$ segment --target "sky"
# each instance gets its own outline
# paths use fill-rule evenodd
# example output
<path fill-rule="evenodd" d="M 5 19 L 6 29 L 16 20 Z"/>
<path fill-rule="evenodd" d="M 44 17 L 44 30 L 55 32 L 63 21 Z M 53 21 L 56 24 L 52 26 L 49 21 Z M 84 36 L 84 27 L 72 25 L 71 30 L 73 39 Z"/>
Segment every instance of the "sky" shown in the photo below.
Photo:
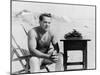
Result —
<path fill-rule="evenodd" d="M 89 18 L 94 19 L 95 17 L 95 15 L 92 15 L 95 13 L 94 9 L 95 11 L 95 7 L 89 6 L 91 7 L 87 6 L 81 6 L 73 5 L 75 6 L 71 5 L 67 5 L 57 4 L 52 4 L 40 3 L 36 3 L 32 2 L 34 3 L 30 2 L 13 2 L 12 5 L 13 6 L 12 10 L 15 11 L 20 11 L 24 9 L 27 9 L 34 12 L 47 12 L 55 14 L 59 16 L 68 16 L 69 15 L 71 17 L 76 19 L 77 18 L 83 18 L 87 19 L 85 18 L 91 19 Z M 73 11 L 75 12 L 72 12 Z"/>

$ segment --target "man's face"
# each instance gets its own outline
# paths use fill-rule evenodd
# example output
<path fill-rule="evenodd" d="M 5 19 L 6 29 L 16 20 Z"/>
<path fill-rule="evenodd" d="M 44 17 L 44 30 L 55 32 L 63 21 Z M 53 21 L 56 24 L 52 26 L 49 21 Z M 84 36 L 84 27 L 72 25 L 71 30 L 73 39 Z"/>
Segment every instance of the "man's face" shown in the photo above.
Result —
<path fill-rule="evenodd" d="M 44 16 L 42 21 L 40 21 L 40 25 L 42 28 L 43 29 L 46 31 L 50 28 L 51 20 L 51 18 L 49 17 Z"/>

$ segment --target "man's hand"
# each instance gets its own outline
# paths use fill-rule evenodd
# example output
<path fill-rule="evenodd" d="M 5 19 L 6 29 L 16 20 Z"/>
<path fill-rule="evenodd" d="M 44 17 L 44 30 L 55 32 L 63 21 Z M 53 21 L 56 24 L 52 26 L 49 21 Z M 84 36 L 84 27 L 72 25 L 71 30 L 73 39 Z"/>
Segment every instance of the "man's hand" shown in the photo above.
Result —
<path fill-rule="evenodd" d="M 53 61 L 55 64 L 58 60 L 58 55 L 51 55 L 51 59 L 50 57 L 51 61 Z"/>
<path fill-rule="evenodd" d="M 55 64 L 58 60 L 58 56 L 56 51 L 53 51 L 50 57 L 50 60 L 54 62 Z"/>

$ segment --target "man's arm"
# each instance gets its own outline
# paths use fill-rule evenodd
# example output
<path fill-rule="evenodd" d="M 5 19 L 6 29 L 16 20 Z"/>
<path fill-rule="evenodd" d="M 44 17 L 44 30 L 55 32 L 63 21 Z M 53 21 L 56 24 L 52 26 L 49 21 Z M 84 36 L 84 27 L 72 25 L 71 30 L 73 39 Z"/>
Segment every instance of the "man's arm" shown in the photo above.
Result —
<path fill-rule="evenodd" d="M 41 58 L 45 58 L 49 59 L 51 55 L 43 53 L 36 49 L 37 42 L 36 41 L 36 35 L 34 31 L 35 30 L 30 30 L 28 33 L 28 47 L 31 52 L 32 50 L 33 55 L 34 55 Z"/>
<path fill-rule="evenodd" d="M 59 46 L 57 38 L 55 34 L 53 34 L 52 37 L 52 44 L 54 48 L 54 50 L 58 51 L 56 52 L 59 53 Z"/>

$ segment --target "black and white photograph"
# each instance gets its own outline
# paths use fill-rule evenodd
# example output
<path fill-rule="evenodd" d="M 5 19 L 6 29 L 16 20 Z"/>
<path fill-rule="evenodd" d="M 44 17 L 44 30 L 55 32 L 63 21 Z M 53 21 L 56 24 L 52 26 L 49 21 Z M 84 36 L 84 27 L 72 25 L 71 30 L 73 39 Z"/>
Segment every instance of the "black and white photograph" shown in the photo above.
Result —
<path fill-rule="evenodd" d="M 63 3 L 44 2 L 32 1 L 12 0 L 11 3 L 11 26 L 10 24 L 11 30 L 10 35 L 11 39 L 11 43 L 10 56 L 11 56 L 10 61 L 10 67 L 11 73 L 12 75 L 19 74 L 28 74 L 43 73 L 72 71 L 87 70 L 95 70 L 96 68 L 96 6 L 94 5 L 71 4 Z"/>

